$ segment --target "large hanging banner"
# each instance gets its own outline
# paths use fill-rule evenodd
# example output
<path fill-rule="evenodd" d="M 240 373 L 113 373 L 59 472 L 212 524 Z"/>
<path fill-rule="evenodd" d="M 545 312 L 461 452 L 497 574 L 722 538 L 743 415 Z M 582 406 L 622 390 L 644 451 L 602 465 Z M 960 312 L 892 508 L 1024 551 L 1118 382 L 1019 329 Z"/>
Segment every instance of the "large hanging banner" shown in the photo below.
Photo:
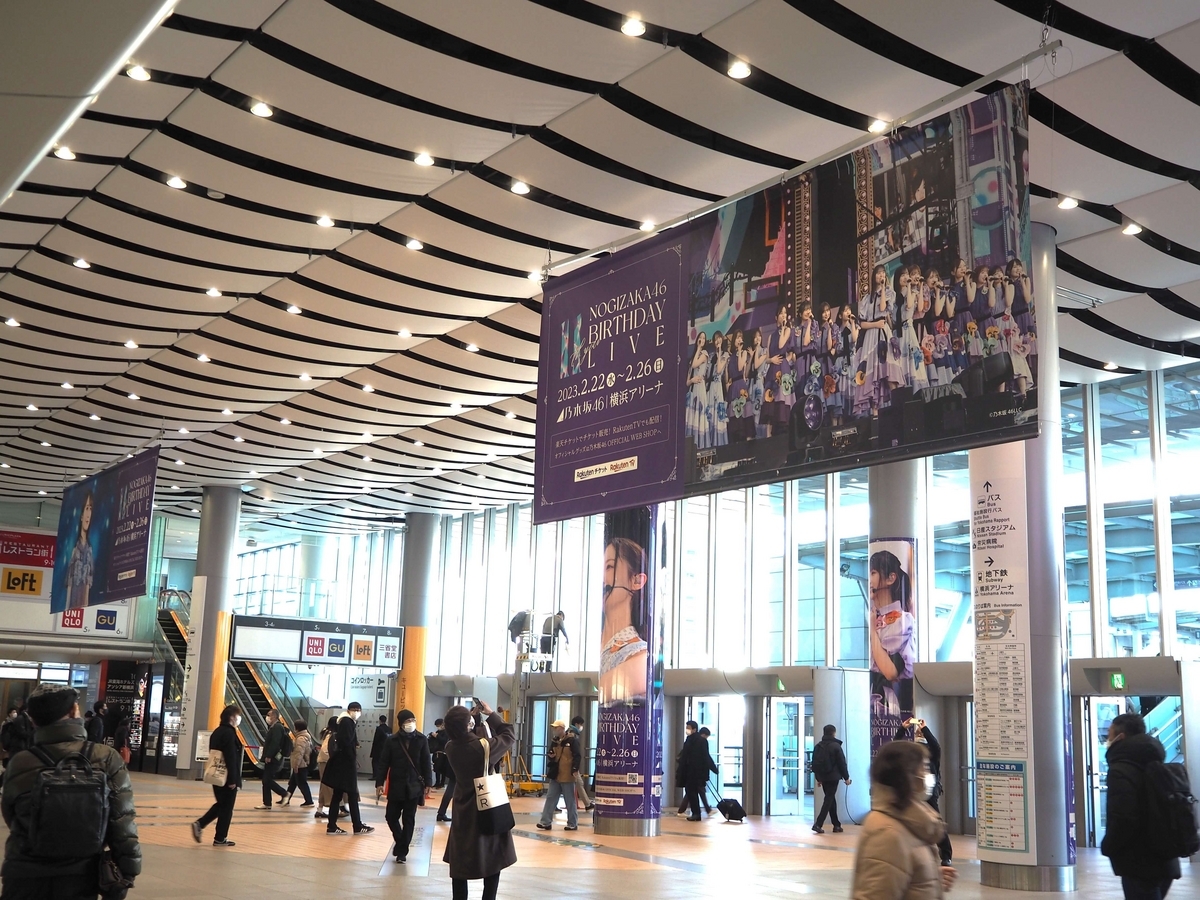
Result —
<path fill-rule="evenodd" d="M 534 513 L 536 523 L 1028 437 L 1037 435 L 1037 308 L 1030 278 L 1027 85 L 1021 83 L 916 126 L 899 129 L 860 150 L 548 282 L 542 322 Z"/>
<path fill-rule="evenodd" d="M 159 454 L 158 448 L 151 448 L 64 490 L 60 514 L 51 597 L 51 612 L 58 613 L 140 596 L 146 593 L 150 526 Z"/>
<path fill-rule="evenodd" d="M 914 665 L 917 660 L 917 544 L 916 538 L 871 539 L 869 546 L 870 685 L 871 757 L 883 745 L 894 739 L 903 726 L 914 714 Z"/>
<path fill-rule="evenodd" d="M 601 819 L 636 819 L 657 822 L 661 810 L 662 788 L 662 713 L 663 623 L 655 604 L 657 553 L 657 507 L 641 506 L 605 516 L 604 567 L 595 788 L 597 830 L 604 834 Z"/>
<path fill-rule="evenodd" d="M 972 574 L 976 643 L 974 669 L 977 835 L 980 860 L 1007 863 L 1036 863 L 1033 755 L 1031 741 L 1031 710 L 1028 554 L 1025 453 L 1023 444 L 1013 444 L 972 450 L 970 462 Z"/>

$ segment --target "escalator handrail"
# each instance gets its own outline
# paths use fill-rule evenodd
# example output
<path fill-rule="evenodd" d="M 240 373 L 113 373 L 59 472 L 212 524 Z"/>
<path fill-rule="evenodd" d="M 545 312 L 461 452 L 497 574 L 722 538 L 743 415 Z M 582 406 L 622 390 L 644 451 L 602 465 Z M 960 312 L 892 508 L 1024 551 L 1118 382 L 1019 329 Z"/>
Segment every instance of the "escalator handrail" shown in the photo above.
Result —
<path fill-rule="evenodd" d="M 287 724 L 290 728 L 295 721 L 302 720 L 306 722 L 310 722 L 310 717 L 295 703 L 287 685 L 280 676 L 279 672 L 270 664 L 259 664 L 256 668 L 261 681 L 264 676 L 270 683 L 275 692 L 267 692 L 270 699 L 278 701 L 277 705 L 288 718 Z M 299 685 L 290 678 L 290 673 L 286 673 L 296 686 L 298 696 L 305 697 L 299 689 Z"/>
<path fill-rule="evenodd" d="M 232 663 L 228 663 L 227 674 L 227 691 L 232 697 L 232 701 L 243 711 L 242 728 L 248 729 L 261 748 L 266 729 L 266 724 L 264 719 L 248 693 Z M 262 764 L 248 748 L 253 745 L 246 742 L 247 750 L 257 765 Z"/>

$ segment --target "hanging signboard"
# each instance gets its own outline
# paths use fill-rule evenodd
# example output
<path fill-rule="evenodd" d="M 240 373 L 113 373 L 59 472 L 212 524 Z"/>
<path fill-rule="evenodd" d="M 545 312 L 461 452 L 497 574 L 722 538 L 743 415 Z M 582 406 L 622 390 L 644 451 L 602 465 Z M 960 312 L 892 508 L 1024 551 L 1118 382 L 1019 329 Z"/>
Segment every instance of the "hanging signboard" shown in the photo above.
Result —
<path fill-rule="evenodd" d="M 1030 278 L 1027 84 L 1006 88 L 914 127 L 902 128 L 855 152 L 550 281 L 544 292 L 535 461 L 535 523 L 1034 436 L 1037 432 L 1037 307 Z"/>
<path fill-rule="evenodd" d="M 395 669 L 402 668 L 404 628 L 327 622 L 319 620 L 256 616 L 234 615 L 233 621 L 230 658 L 235 660 L 347 665 Z"/>

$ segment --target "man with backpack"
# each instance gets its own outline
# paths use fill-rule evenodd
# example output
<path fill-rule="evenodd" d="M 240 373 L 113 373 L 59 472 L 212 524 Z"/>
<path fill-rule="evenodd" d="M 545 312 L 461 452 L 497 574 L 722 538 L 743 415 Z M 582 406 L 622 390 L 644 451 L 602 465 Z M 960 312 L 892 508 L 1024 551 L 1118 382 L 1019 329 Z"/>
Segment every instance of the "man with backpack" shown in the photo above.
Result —
<path fill-rule="evenodd" d="M 1179 857 L 1193 854 L 1200 849 L 1192 797 L 1185 770 L 1178 764 L 1165 764 L 1165 749 L 1158 739 L 1146 733 L 1146 721 L 1138 714 L 1123 714 L 1114 718 L 1109 727 L 1107 739 L 1107 825 L 1100 851 L 1110 859 L 1114 874 L 1120 877 L 1125 900 L 1163 900 L 1173 881 L 1181 877 Z"/>
<path fill-rule="evenodd" d="M 813 833 L 824 834 L 823 825 L 828 814 L 835 834 L 843 831 L 837 812 L 836 793 L 839 780 L 844 781 L 847 786 L 851 784 L 845 755 L 842 749 L 842 742 L 836 738 L 836 727 L 831 724 L 824 726 L 822 739 L 813 749 L 811 767 L 814 778 L 821 785 L 824 798 L 823 804 L 812 828 Z"/>
<path fill-rule="evenodd" d="M 15 753 L 9 762 L 0 805 L 4 819 L 10 830 L 1 874 L 4 898 L 76 898 L 102 896 L 120 900 L 141 870 L 141 852 L 137 834 L 131 782 L 123 761 L 114 749 L 87 741 L 78 705 L 78 692 L 64 684 L 43 684 L 34 690 L 25 706 L 36 729 L 31 748 Z"/>
<path fill-rule="evenodd" d="M 287 791 L 275 780 L 284 759 L 290 757 L 293 747 L 293 742 L 287 729 L 281 722 L 278 710 L 273 708 L 265 715 L 268 727 L 262 750 L 262 805 L 254 807 L 260 810 L 272 810 L 273 794 L 283 798 L 287 796 Z"/>

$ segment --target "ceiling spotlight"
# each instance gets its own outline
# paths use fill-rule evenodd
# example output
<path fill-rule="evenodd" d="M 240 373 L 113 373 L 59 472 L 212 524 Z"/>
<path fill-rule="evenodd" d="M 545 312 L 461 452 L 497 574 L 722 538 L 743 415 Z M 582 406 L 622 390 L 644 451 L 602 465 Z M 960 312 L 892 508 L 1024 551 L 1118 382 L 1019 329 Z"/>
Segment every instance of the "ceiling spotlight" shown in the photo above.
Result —
<path fill-rule="evenodd" d="M 1104 365 L 1103 369 L 1110 371 L 1114 371 L 1119 368 L 1118 364 L 1114 362 L 1109 362 Z"/>
<path fill-rule="evenodd" d="M 322 215 L 316 220 L 316 224 L 321 227 L 326 228 L 332 227 L 334 225 L 334 221 L 327 215 Z"/>
<path fill-rule="evenodd" d="M 516 418 L 515 412 L 509 411 L 505 413 L 505 418 L 511 420 Z"/>
<path fill-rule="evenodd" d="M 217 287 L 212 287 L 206 291 L 207 296 L 215 298 L 218 298 L 222 296 L 221 292 Z"/>
<path fill-rule="evenodd" d="M 250 109 L 251 113 L 257 117 L 268 118 L 273 115 L 273 110 L 268 105 L 261 101 L 254 103 Z"/>
<path fill-rule="evenodd" d="M 26 406 L 26 410 L 35 412 L 38 411 L 38 407 L 35 404 L 31 403 Z"/>
<path fill-rule="evenodd" d="M 432 474 L 436 476 L 443 474 L 443 470 L 439 467 L 434 467 L 432 470 Z"/>
<path fill-rule="evenodd" d="M 129 339 L 124 343 L 124 347 L 130 350 L 134 350 L 138 349 L 138 345 L 134 339 Z"/>
<path fill-rule="evenodd" d="M 632 16 L 625 19 L 621 27 L 622 34 L 632 37 L 638 37 L 644 34 L 646 30 L 644 22 L 638 18 Z"/>
<path fill-rule="evenodd" d="M 139 396 L 135 393 L 131 393 L 127 394 L 128 399 L 135 401 L 140 400 Z"/>
<path fill-rule="evenodd" d="M 305 382 L 311 381 L 311 376 L 307 373 L 302 373 L 298 376 L 300 381 Z"/>
<path fill-rule="evenodd" d="M 404 496 L 410 498 L 414 496 L 412 492 L 404 492 Z"/>
<path fill-rule="evenodd" d="M 69 382 L 64 382 L 60 385 L 63 389 L 70 390 L 74 388 L 73 384 Z"/>
<path fill-rule="evenodd" d="M 60 146 L 55 148 L 53 152 L 56 157 L 63 160 L 74 160 L 76 156 L 67 146 Z"/>
<path fill-rule="evenodd" d="M 83 269 L 88 269 L 92 266 L 85 260 L 81 258 L 74 259 L 73 265 L 78 268 Z"/>
<path fill-rule="evenodd" d="M 259 477 L 259 474 L 257 470 L 250 470 L 248 474 L 250 478 L 251 477 Z"/>
<path fill-rule="evenodd" d="M 412 334 L 410 330 L 406 328 L 401 328 L 397 333 L 400 338 L 404 339 L 411 338 Z"/>
<path fill-rule="evenodd" d="M 208 198 L 219 201 L 225 199 L 226 195 L 225 193 L 215 189 L 209 189 L 205 192 Z"/>
<path fill-rule="evenodd" d="M 8 317 L 5 321 L 5 325 L 9 327 L 20 327 L 19 321 L 13 317 Z"/>
<path fill-rule="evenodd" d="M 419 152 L 413 161 L 418 165 L 424 167 L 428 167 L 434 165 L 434 160 L 432 156 L 425 152 Z"/>
<path fill-rule="evenodd" d="M 1122 230 L 1122 233 L 1129 236 L 1133 236 L 1141 233 L 1143 229 L 1136 223 L 1131 221 L 1126 224 Z"/>
<path fill-rule="evenodd" d="M 187 184 L 183 179 L 176 175 L 169 178 L 166 183 L 168 187 L 179 190 L 187 188 Z"/>
<path fill-rule="evenodd" d="M 198 514 L 200 514 L 201 510 L 197 508 L 192 508 L 192 512 Z"/>
<path fill-rule="evenodd" d="M 544 281 L 544 277 L 541 271 L 531 271 L 527 276 L 530 281 L 537 283 L 541 283 Z"/>
<path fill-rule="evenodd" d="M 1067 195 L 1061 195 L 1058 204 L 1058 208 L 1065 210 L 1077 208 L 1079 204 L 1077 199 Z"/>
<path fill-rule="evenodd" d="M 180 434 L 188 434 L 189 432 L 187 428 L 181 426 L 178 430 Z"/>
<path fill-rule="evenodd" d="M 233 415 L 233 411 L 227 407 L 221 410 L 222 415 L 230 416 Z"/>
<path fill-rule="evenodd" d="M 745 61 L 741 59 L 734 59 L 731 63 L 726 73 L 731 77 L 739 80 L 747 78 L 752 72 L 750 65 Z"/>
<path fill-rule="evenodd" d="M 525 195 L 529 193 L 530 189 L 528 185 L 522 181 L 513 181 L 510 189 L 514 194 Z"/>
<path fill-rule="evenodd" d="M 479 348 L 474 343 L 468 343 L 465 348 L 467 352 L 474 353 L 479 352 Z"/>
<path fill-rule="evenodd" d="M 176 491 L 180 490 L 180 487 L 177 485 L 171 485 L 170 488 L 171 490 Z"/>
<path fill-rule="evenodd" d="M 93 421 L 100 421 L 101 417 L 94 413 L 89 415 L 89 419 Z"/>
<path fill-rule="evenodd" d="M 285 417 L 279 419 L 279 424 L 285 426 L 289 426 L 291 423 L 289 419 Z"/>
<path fill-rule="evenodd" d="M 40 490 L 36 493 L 40 496 L 44 496 L 46 495 L 46 491 L 44 490 Z"/>
<path fill-rule="evenodd" d="M 653 232 L 656 226 L 654 222 L 647 220 L 640 223 L 639 230 L 643 232 Z"/>
<path fill-rule="evenodd" d="M 297 305 L 291 304 L 285 309 L 288 314 L 296 315 L 301 314 L 301 310 Z"/>
<path fill-rule="evenodd" d="M 322 449 L 318 447 L 319 448 L 314 448 L 312 452 L 313 452 L 314 455 L 319 456 L 323 453 Z"/>
<path fill-rule="evenodd" d="M 461 403 L 457 401 L 453 401 L 450 405 L 450 409 L 454 412 L 460 412 L 463 408 Z"/>
<path fill-rule="evenodd" d="M 300 475 L 296 475 L 295 477 L 295 481 L 298 482 L 303 482 L 304 478 Z"/>
<path fill-rule="evenodd" d="M 365 463 L 369 463 L 373 460 L 372 459 L 369 455 L 364 455 L 361 460 Z"/>
<path fill-rule="evenodd" d="M 362 442 L 370 442 L 374 440 L 372 433 L 368 432 L 364 432 L 361 436 Z"/>
<path fill-rule="evenodd" d="M 151 77 L 150 72 L 140 65 L 133 65 L 128 68 L 125 74 L 133 80 L 141 82 L 149 81 Z"/>
<path fill-rule="evenodd" d="M 178 466 L 183 466 L 185 461 L 181 459 L 177 459 L 173 462 Z"/>
<path fill-rule="evenodd" d="M 40 446 L 45 447 L 50 447 L 52 446 L 50 442 L 44 440 L 40 442 Z"/>
<path fill-rule="evenodd" d="M 414 446 L 416 447 L 420 447 L 424 446 L 424 442 L 420 440 L 418 440 L 414 442 Z"/>
<path fill-rule="evenodd" d="M 868 125 L 868 131 L 873 134 L 881 134 L 887 131 L 890 127 L 890 123 L 881 119 L 875 119 Z M 731 76 L 734 73 L 730 72 Z"/>
<path fill-rule="evenodd" d="M 206 363 L 210 361 L 210 357 L 209 357 L 204 353 L 200 353 L 197 357 L 197 361 L 201 363 Z"/>
<path fill-rule="evenodd" d="M 422 242 L 415 238 L 409 238 L 404 246 L 413 251 L 418 251 L 423 249 L 423 245 Z"/>
<path fill-rule="evenodd" d="M 368 393 L 373 393 L 375 389 L 374 389 L 372 385 L 368 384 L 364 384 L 361 388 L 363 392 Z"/>
<path fill-rule="evenodd" d="M 0 462 L 0 468 L 4 468 L 5 469 L 10 468 L 9 464 L 5 462 Z"/>
<path fill-rule="evenodd" d="M 244 438 L 242 436 L 238 435 L 233 438 L 234 442 L 235 442 L 239 443 L 244 442 Z"/>

